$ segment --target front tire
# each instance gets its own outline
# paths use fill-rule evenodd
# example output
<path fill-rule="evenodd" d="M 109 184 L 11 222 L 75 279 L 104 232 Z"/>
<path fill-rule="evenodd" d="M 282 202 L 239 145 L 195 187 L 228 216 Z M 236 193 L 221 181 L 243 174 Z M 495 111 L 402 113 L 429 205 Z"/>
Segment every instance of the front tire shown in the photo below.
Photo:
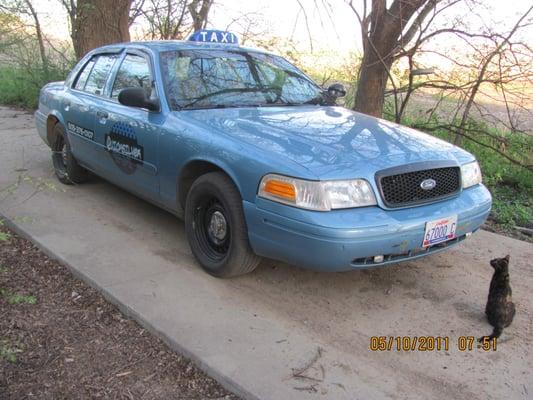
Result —
<path fill-rule="evenodd" d="M 62 125 L 58 123 L 54 127 L 54 134 L 55 140 L 52 146 L 52 157 L 55 173 L 60 182 L 70 185 L 86 182 L 88 174 L 86 170 L 80 166 L 72 154 L 70 144 L 65 131 Z"/>
<path fill-rule="evenodd" d="M 187 196 L 185 211 L 185 223 L 187 236 L 192 252 L 205 271 L 214 276 L 224 278 L 237 276 L 253 271 L 258 265 L 261 258 L 254 254 L 249 244 L 247 228 L 242 207 L 242 199 L 237 189 L 229 177 L 221 172 L 211 172 L 200 177 L 194 182 Z"/>

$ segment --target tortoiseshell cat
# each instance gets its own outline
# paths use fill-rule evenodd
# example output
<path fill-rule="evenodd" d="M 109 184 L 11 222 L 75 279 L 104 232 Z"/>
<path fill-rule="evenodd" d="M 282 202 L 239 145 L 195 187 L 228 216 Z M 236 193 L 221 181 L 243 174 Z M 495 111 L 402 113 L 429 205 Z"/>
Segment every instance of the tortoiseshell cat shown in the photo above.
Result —
<path fill-rule="evenodd" d="M 478 339 L 481 343 L 484 338 L 492 339 L 500 336 L 503 330 L 511 324 L 515 314 L 515 306 L 512 300 L 512 291 L 510 286 L 508 264 L 509 266 L 509 255 L 505 256 L 507 257 L 494 259 L 490 261 L 491 266 L 495 269 L 490 285 L 489 293 L 485 311 L 488 321 L 494 328 L 492 334 L 487 337 L 485 336 Z"/>

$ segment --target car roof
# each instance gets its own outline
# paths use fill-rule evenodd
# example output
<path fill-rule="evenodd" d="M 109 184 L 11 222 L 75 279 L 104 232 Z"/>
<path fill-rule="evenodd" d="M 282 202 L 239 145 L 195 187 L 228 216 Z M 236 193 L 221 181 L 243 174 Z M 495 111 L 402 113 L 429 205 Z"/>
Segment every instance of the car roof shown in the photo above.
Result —
<path fill-rule="evenodd" d="M 113 52 L 122 50 L 124 48 L 142 48 L 150 50 L 154 52 L 161 52 L 177 50 L 205 49 L 208 50 L 219 50 L 236 49 L 244 51 L 257 52 L 268 54 L 273 54 L 265 50 L 254 48 L 241 46 L 232 44 L 209 43 L 192 41 L 170 40 L 160 40 L 156 41 L 136 41 L 112 44 L 97 48 L 94 52 Z"/>

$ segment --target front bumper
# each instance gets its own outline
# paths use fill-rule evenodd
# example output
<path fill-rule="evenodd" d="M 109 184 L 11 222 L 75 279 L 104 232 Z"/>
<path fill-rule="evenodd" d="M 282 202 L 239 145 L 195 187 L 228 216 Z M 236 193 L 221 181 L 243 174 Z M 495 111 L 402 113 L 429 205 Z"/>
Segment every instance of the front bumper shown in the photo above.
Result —
<path fill-rule="evenodd" d="M 462 240 L 481 226 L 488 216 L 491 206 L 491 194 L 482 184 L 463 191 L 455 198 L 421 206 L 395 210 L 385 210 L 377 206 L 324 212 L 309 211 L 283 205 L 261 198 L 256 198 L 256 203 L 243 202 L 251 247 L 258 255 L 321 271 L 342 271 L 381 265 L 413 259 L 445 249 Z M 421 248 L 426 222 L 455 214 L 459 217 L 455 240 L 423 250 Z M 384 255 L 384 262 L 374 263 L 372 258 L 377 255 Z"/>

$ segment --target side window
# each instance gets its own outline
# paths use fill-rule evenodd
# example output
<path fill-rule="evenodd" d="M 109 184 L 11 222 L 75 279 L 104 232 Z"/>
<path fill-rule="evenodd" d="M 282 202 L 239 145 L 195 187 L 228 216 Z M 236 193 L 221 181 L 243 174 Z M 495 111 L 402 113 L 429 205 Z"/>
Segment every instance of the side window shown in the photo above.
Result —
<path fill-rule="evenodd" d="M 79 74 L 75 85 L 75 89 L 79 90 L 83 90 L 86 84 L 87 80 L 88 77 L 95 63 L 97 57 L 93 57 L 83 68 Z"/>
<path fill-rule="evenodd" d="M 152 81 L 149 63 L 147 59 L 139 55 L 127 54 L 122 63 L 118 71 L 112 90 L 111 97 L 116 99 L 122 89 L 134 87 L 140 87 L 144 89 L 149 97 L 151 95 L 152 87 Z"/>
<path fill-rule="evenodd" d="M 118 56 L 112 55 L 102 55 L 97 58 L 84 86 L 83 90 L 86 92 L 99 95 L 103 94 L 104 88 L 110 71 L 117 57 Z M 84 70 L 82 74 L 86 71 Z"/>

